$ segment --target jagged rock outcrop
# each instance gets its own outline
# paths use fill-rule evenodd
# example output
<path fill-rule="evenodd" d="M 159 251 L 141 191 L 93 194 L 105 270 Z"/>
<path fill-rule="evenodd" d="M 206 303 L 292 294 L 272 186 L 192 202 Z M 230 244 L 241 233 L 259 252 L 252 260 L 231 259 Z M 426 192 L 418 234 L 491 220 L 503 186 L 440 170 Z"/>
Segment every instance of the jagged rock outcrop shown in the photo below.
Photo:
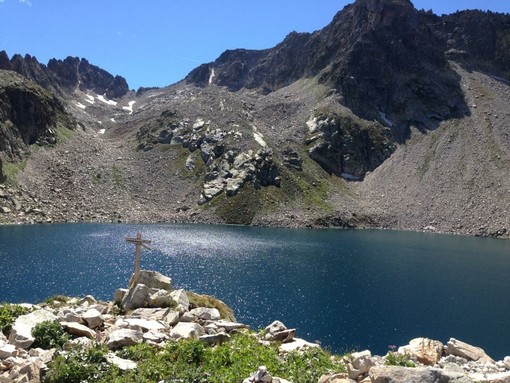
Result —
<path fill-rule="evenodd" d="M 427 23 L 442 40 L 446 41 L 446 57 L 457 62 L 468 70 L 477 70 L 503 78 L 510 82 L 510 15 L 488 11 L 470 10 L 464 10 L 449 15 L 437 16 L 431 13 L 420 13 L 420 19 Z"/>
<path fill-rule="evenodd" d="M 74 129 L 76 125 L 75 119 L 67 113 L 62 103 L 53 95 L 36 84 L 10 71 L 0 70 L 0 151 L 7 159 L 14 160 L 21 159 L 30 145 L 36 144 L 43 145 L 56 143 L 57 129 Z"/>
<path fill-rule="evenodd" d="M 362 180 L 368 171 L 372 171 L 391 155 L 397 147 L 386 130 L 382 125 L 375 123 L 363 125 L 349 117 L 342 117 L 332 113 L 320 113 L 316 116 L 312 116 L 307 123 L 310 136 L 307 140 L 309 147 L 309 155 L 329 173 L 350 180 Z"/>
<path fill-rule="evenodd" d="M 129 90 L 128 84 L 124 78 L 120 76 L 114 76 L 102 69 L 89 63 L 86 59 L 75 57 L 68 57 L 64 60 L 52 59 L 46 65 L 39 63 L 36 58 L 28 54 L 24 56 L 16 54 L 10 59 L 5 51 L 0 51 L 0 69 L 13 71 L 31 80 L 49 90 L 53 91 L 62 96 L 75 89 L 86 90 L 91 90 L 98 94 L 107 96 L 109 98 L 119 98 L 126 94 Z"/>

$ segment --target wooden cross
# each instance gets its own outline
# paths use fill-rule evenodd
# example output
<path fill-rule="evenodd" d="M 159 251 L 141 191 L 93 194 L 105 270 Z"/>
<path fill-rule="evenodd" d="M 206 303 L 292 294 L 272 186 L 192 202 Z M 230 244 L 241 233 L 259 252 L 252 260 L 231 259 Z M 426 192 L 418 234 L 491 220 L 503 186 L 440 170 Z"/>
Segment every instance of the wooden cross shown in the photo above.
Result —
<path fill-rule="evenodd" d="M 149 244 L 152 242 L 149 240 L 143 240 L 141 233 L 137 233 L 136 238 L 131 238 L 127 237 L 126 240 L 129 243 L 135 243 L 135 267 L 133 276 L 131 280 L 130 287 L 137 284 L 140 273 L 141 248 L 143 247 L 147 249 L 151 250 L 147 244 Z"/>

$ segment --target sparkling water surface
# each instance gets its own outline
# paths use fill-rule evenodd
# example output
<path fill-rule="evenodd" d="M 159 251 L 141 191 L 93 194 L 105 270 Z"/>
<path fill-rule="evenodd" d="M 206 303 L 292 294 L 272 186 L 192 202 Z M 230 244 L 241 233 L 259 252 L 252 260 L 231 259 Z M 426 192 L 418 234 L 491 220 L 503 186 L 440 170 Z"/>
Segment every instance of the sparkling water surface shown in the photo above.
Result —
<path fill-rule="evenodd" d="M 216 296 L 232 307 L 238 320 L 258 329 L 277 319 L 297 329 L 297 336 L 320 343 L 337 353 L 368 348 L 382 355 L 390 344 L 402 345 L 418 335 L 446 342 L 451 336 L 483 348 L 493 357 L 499 359 L 510 353 L 510 241 L 408 232 L 368 230 L 361 231 L 309 230 L 197 225 L 56 224 L 27 226 L 0 226 L 0 302 L 39 302 L 52 295 L 59 294 L 74 296 L 93 295 L 98 299 L 111 300 L 115 289 L 126 286 L 134 266 L 134 245 L 126 243 L 125 238 L 140 232 L 151 241 L 151 251 L 142 251 L 142 268 L 156 270 L 172 278 L 174 286 Z"/>

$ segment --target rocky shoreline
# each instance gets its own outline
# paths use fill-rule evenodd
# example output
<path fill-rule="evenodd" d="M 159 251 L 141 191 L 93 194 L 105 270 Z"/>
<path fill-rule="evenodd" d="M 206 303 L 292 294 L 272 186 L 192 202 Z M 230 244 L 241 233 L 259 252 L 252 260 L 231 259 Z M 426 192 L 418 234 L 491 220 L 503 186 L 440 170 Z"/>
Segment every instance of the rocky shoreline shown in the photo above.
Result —
<path fill-rule="evenodd" d="M 18 316 L 0 332 L 0 383 L 34 383 L 45 382 L 53 367 L 52 361 L 77 349 L 86 349 L 101 346 L 108 350 L 105 360 L 120 371 L 136 370 L 138 365 L 136 361 L 120 357 L 121 350 L 134 345 L 147 344 L 162 350 L 169 344 L 186 339 L 198 339 L 208 348 L 231 342 L 231 337 L 241 333 L 252 337 L 265 347 L 276 348 L 280 357 L 313 349 L 320 350 L 320 346 L 296 337 L 296 329 L 289 329 L 282 323 L 276 320 L 258 333 L 249 330 L 249 326 L 236 322 L 231 310 L 220 300 L 172 288 L 171 279 L 157 272 L 142 270 L 138 281 L 129 288 L 116 290 L 113 302 L 100 302 L 90 295 L 83 298 L 68 298 L 58 297 L 39 305 L 26 304 L 20 305 L 27 313 Z M 330 357 L 333 368 L 323 372 L 317 383 L 348 383 L 453 382 L 458 383 L 489 382 L 493 383 L 510 382 L 510 356 L 496 362 L 480 348 L 452 338 L 445 345 L 440 341 L 417 337 L 402 347 L 390 346 L 387 354 L 383 356 L 374 355 L 368 350 Z M 40 323 L 49 321 L 57 322 L 67 337 L 63 347 L 41 347 L 34 330 Z M 243 382 L 285 383 L 294 381 L 283 378 L 273 377 L 267 367 L 259 366 Z M 295 383 L 311 381 L 295 377 Z M 312 369 L 314 361 L 310 360 Z"/>

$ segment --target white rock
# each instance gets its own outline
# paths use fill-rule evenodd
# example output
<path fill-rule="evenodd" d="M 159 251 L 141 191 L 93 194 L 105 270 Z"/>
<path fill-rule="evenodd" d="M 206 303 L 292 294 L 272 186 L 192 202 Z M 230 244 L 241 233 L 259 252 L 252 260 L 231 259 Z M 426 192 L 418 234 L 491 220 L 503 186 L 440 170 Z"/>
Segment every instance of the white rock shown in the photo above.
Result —
<path fill-rule="evenodd" d="M 9 335 L 9 342 L 19 348 L 29 348 L 35 340 L 31 333 L 33 328 L 39 323 L 50 320 L 57 320 L 57 317 L 51 313 L 45 310 L 39 310 L 20 316 L 15 320 Z"/>
<path fill-rule="evenodd" d="M 279 351 L 283 353 L 299 350 L 306 347 L 314 347 L 318 348 L 321 347 L 317 344 L 308 342 L 302 339 L 298 338 L 294 338 L 292 342 L 287 343 L 283 343 L 279 348 Z"/>
<path fill-rule="evenodd" d="M 187 309 L 189 306 L 189 299 L 187 294 L 184 289 L 179 289 L 171 292 L 170 295 L 172 299 L 177 305 L 181 305 Z"/>
<path fill-rule="evenodd" d="M 350 361 L 347 366 L 350 379 L 357 379 L 361 375 L 365 374 L 369 371 L 371 367 L 375 366 L 375 362 L 372 358 L 371 352 L 367 350 L 360 352 L 352 353 Z"/>
<path fill-rule="evenodd" d="M 149 306 L 152 307 L 169 307 L 171 304 L 173 300 L 170 294 L 167 290 L 160 289 L 150 295 L 149 300 Z"/>
<path fill-rule="evenodd" d="M 15 356 L 16 352 L 16 348 L 14 345 L 6 343 L 1 343 L 0 341 L 0 360 L 6 359 L 12 356 Z"/>
<path fill-rule="evenodd" d="M 61 324 L 65 331 L 69 333 L 70 334 L 81 337 L 83 336 L 91 339 L 95 339 L 95 331 L 92 330 L 88 327 L 84 325 L 80 324 L 76 322 L 62 322 Z"/>
<path fill-rule="evenodd" d="M 444 345 L 440 341 L 433 340 L 426 338 L 415 338 L 409 342 L 409 345 L 401 347 L 397 350 L 399 354 L 408 354 L 414 358 L 419 362 L 423 364 L 432 366 L 436 364 L 441 358 L 444 349 Z"/>
<path fill-rule="evenodd" d="M 97 301 L 93 296 L 89 295 L 86 296 L 78 300 L 78 305 L 82 306 L 86 306 L 88 307 L 89 305 L 96 304 L 97 302 Z"/>
<path fill-rule="evenodd" d="M 164 290 L 171 291 L 172 287 L 172 282 L 170 278 L 156 271 L 146 270 L 141 270 L 138 281 L 139 284 L 143 284 L 150 288 L 162 289 Z"/>
<path fill-rule="evenodd" d="M 179 322 L 170 332 L 170 337 L 174 339 L 186 338 L 197 338 L 205 334 L 204 328 L 196 323 L 183 322 Z"/>
<path fill-rule="evenodd" d="M 164 330 L 165 326 L 161 323 L 157 321 L 153 320 L 149 320 L 138 318 L 126 318 L 117 320 L 116 325 L 117 326 L 132 328 L 136 329 L 140 329 L 144 332 L 156 330 Z M 123 322 L 127 325 L 122 325 Z"/>
<path fill-rule="evenodd" d="M 119 369 L 123 371 L 135 369 L 137 368 L 137 363 L 133 361 L 126 359 L 121 358 L 112 353 L 108 353 L 106 357 L 106 359 L 109 363 L 114 365 L 118 367 Z"/>
<path fill-rule="evenodd" d="M 478 347 L 473 346 L 459 340 L 452 338 L 447 342 L 446 355 L 453 355 L 462 357 L 472 361 L 475 361 L 483 363 L 488 362 L 493 364 L 496 362 L 486 354 L 484 350 Z"/>
<path fill-rule="evenodd" d="M 117 289 L 114 294 L 114 303 L 119 304 L 120 304 L 128 292 L 128 289 L 124 289 L 120 288 L 121 289 Z"/>
<path fill-rule="evenodd" d="M 96 309 L 89 309 L 83 314 L 82 315 L 83 320 L 87 323 L 88 327 L 89 327 L 93 329 L 97 328 L 103 325 L 104 319 L 103 321 L 102 314 Z"/>
<path fill-rule="evenodd" d="M 109 349 L 115 349 L 127 346 L 131 346 L 142 342 L 143 336 L 142 331 L 129 329 L 117 329 L 110 334 L 106 343 Z"/>
<path fill-rule="evenodd" d="M 160 331 L 154 330 L 147 332 L 143 334 L 143 340 L 147 342 L 160 343 L 169 339 L 169 336 L 165 333 Z"/>
<path fill-rule="evenodd" d="M 268 333 L 272 334 L 286 330 L 288 328 L 280 321 L 276 320 L 266 327 L 265 329 Z"/>
<path fill-rule="evenodd" d="M 199 307 L 194 309 L 190 310 L 190 314 L 191 314 L 200 319 L 205 320 L 218 320 L 222 317 L 221 316 L 217 308 L 211 308 Z"/>

